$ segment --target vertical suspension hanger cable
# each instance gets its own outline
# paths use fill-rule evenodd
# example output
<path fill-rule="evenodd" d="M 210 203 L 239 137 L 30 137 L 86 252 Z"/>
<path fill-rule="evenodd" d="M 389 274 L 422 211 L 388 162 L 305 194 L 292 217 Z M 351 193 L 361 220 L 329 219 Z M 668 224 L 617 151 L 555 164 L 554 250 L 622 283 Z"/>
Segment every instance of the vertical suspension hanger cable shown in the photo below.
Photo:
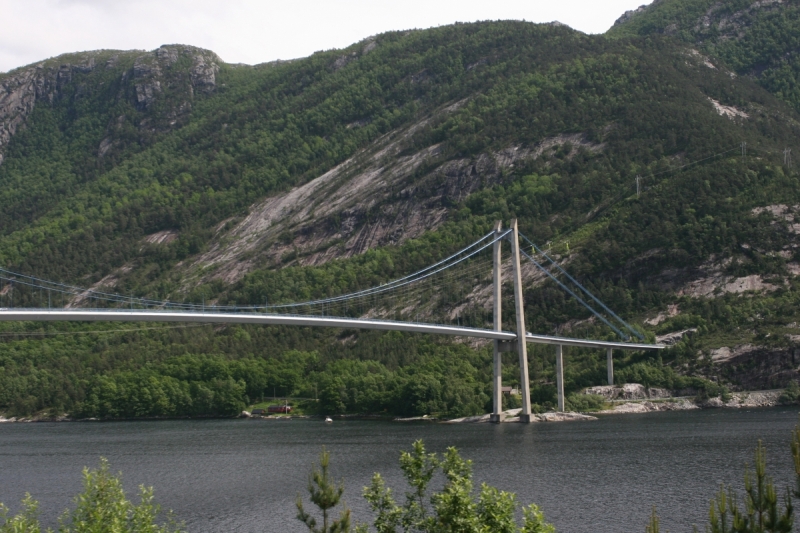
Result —
<path fill-rule="evenodd" d="M 576 280 L 552 258 L 520 232 L 520 236 L 535 250 L 548 260 L 553 265 L 571 281 L 613 317 L 622 324 L 625 328 L 636 336 L 641 340 L 645 340 L 644 336 L 617 315 L 592 293 Z"/>
<path fill-rule="evenodd" d="M 587 303 L 553 275 L 553 274 L 524 251 L 520 248 L 519 252 L 523 255 L 535 265 L 551 279 L 572 296 L 604 323 L 608 326 L 622 338 L 627 341 L 631 339 L 629 336 L 625 334 L 612 324 Z"/>

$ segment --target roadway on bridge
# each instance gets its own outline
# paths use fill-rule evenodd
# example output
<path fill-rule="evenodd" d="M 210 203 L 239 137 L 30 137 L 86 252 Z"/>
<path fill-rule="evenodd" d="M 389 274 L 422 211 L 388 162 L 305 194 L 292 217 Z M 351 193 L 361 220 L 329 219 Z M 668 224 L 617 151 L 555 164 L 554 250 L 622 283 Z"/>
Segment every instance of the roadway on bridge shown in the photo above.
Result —
<path fill-rule="evenodd" d="M 262 313 L 237 313 L 137 310 L 37 309 L 0 308 L 0 321 L 68 321 L 91 322 L 101 321 L 116 322 L 170 322 L 305 326 L 310 327 L 329 327 L 347 329 L 364 329 L 421 333 L 479 338 L 512 342 L 518 338 L 516 333 L 458 326 L 382 320 L 335 317 L 290 315 Z M 627 350 L 662 350 L 665 345 L 578 339 L 565 337 L 538 335 L 528 333 L 525 340 L 530 343 L 594 348 L 607 348 Z"/>

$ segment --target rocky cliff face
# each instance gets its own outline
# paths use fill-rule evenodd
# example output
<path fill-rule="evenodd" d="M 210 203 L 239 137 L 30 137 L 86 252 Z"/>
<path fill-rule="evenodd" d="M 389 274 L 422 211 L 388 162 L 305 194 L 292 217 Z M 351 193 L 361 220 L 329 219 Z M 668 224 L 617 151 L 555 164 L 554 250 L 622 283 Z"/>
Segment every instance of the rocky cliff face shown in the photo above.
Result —
<path fill-rule="evenodd" d="M 104 84 L 118 84 L 120 89 L 116 99 L 128 102 L 145 116 L 139 118 L 138 127 L 143 128 L 169 128 L 179 124 L 179 118 L 191 111 L 191 102 L 196 92 L 209 93 L 214 91 L 221 61 L 213 52 L 183 45 L 165 45 L 152 52 L 120 52 L 100 51 L 66 55 L 13 71 L 0 77 L 0 163 L 2 163 L 4 149 L 15 134 L 22 128 L 37 105 L 53 105 L 65 96 L 65 88 L 79 76 L 99 78 L 85 81 L 68 92 L 75 99 L 86 96 L 89 92 L 101 90 Z M 98 147 L 98 154 L 103 157 L 114 144 L 112 123 L 109 128 L 110 134 Z M 169 109 L 159 112 L 160 117 L 146 116 L 162 98 Z M 115 117 L 115 122 L 124 117 Z"/>
<path fill-rule="evenodd" d="M 61 89 L 71 81 L 74 72 L 91 72 L 96 66 L 95 58 L 89 54 L 76 64 L 66 63 L 56 66 L 43 63 L 13 72 L 0 79 L 0 164 L 3 159 L 3 150 L 17 130 L 25 124 L 27 118 L 32 112 L 37 102 L 43 101 L 50 104 L 57 98 Z"/>
<path fill-rule="evenodd" d="M 711 351 L 711 357 L 714 362 L 713 372 L 717 373 L 739 390 L 754 390 L 784 388 L 792 381 L 798 381 L 800 377 L 800 347 L 794 346 L 783 348 L 772 348 L 767 346 L 742 345 L 731 348 L 725 347 Z"/>

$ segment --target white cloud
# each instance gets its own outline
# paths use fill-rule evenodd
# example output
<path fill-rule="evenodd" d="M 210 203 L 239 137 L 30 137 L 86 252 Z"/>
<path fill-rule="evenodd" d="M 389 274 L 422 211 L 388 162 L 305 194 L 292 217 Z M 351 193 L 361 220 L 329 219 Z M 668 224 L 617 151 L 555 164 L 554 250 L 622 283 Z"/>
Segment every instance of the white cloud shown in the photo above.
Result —
<path fill-rule="evenodd" d="M 239 0 L 213 1 L 207 0 L 32 0 L 0 0 L 0 72 L 68 52 L 101 49 L 153 49 L 163 44 L 179 43 L 193 45 L 213 50 L 228 62 L 254 64 L 273 60 L 304 57 L 318 50 L 344 47 L 368 36 L 387 31 L 428 27 L 475 20 L 522 19 L 537 22 L 560 21 L 586 33 L 603 33 L 625 10 L 637 8 L 643 0 L 459 0 L 409 0 L 390 2 L 375 0 L 297 0 L 293 1 Z"/>

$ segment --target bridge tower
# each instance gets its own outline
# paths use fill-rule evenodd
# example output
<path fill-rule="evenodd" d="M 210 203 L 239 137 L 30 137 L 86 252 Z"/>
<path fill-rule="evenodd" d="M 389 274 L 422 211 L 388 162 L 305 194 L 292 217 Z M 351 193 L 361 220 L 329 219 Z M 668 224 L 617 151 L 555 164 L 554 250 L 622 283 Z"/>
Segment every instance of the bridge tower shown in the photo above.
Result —
<path fill-rule="evenodd" d="M 496 331 L 502 331 L 502 300 L 501 296 L 502 284 L 502 261 L 501 257 L 502 247 L 502 240 L 497 240 L 493 246 L 493 329 Z M 502 422 L 502 353 L 500 349 L 500 340 L 493 340 L 493 410 L 489 421 L 496 423 Z M 501 234 L 502 226 L 502 221 L 497 221 L 494 228 L 496 239 Z"/>
<path fill-rule="evenodd" d="M 515 350 L 518 352 L 520 369 L 520 383 L 522 398 L 522 409 L 519 416 L 520 423 L 530 423 L 532 418 L 530 396 L 530 386 L 526 336 L 527 332 L 525 322 L 519 242 L 518 222 L 515 218 L 511 223 L 511 231 L 509 235 L 511 244 L 515 310 L 516 314 L 516 326 L 517 340 L 510 342 L 494 341 L 493 380 L 493 412 L 490 418 L 491 422 L 502 422 L 502 352 Z M 494 244 L 493 252 L 494 330 L 498 331 L 502 330 L 501 290 L 502 285 L 501 260 L 501 241 L 497 240 Z M 495 234 L 499 235 L 501 231 L 501 221 L 495 224 Z"/>
<path fill-rule="evenodd" d="M 522 397 L 522 410 L 519 416 L 520 422 L 527 423 L 531 422 L 530 384 L 527 351 L 527 342 L 526 338 L 527 332 L 525 321 L 522 280 L 520 260 L 519 237 L 517 218 L 511 221 L 511 231 L 512 262 L 514 281 L 514 296 L 516 311 L 517 346 L 520 368 L 520 381 Z"/>

